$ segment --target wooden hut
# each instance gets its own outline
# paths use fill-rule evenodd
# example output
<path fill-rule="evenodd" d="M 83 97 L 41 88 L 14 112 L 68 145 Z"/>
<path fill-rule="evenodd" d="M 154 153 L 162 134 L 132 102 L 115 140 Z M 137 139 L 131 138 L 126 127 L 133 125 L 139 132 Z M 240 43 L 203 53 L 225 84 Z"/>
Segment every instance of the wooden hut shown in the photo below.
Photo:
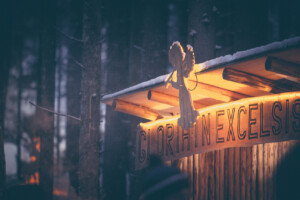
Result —
<path fill-rule="evenodd" d="M 166 87 L 168 81 L 177 77 L 172 73 L 161 76 L 103 97 L 103 102 L 111 106 L 116 110 L 143 118 L 150 121 L 140 124 L 136 133 L 136 153 L 135 164 L 137 170 L 147 166 L 149 155 L 153 153 L 158 154 L 167 163 L 176 165 L 189 176 L 192 187 L 192 199 L 275 199 L 276 169 L 287 153 L 297 142 L 300 137 L 300 36 L 282 41 L 220 57 L 194 65 L 192 70 L 185 79 L 194 107 L 199 114 L 196 120 L 190 128 L 185 129 L 178 125 L 181 99 L 179 91 L 172 87 Z"/>

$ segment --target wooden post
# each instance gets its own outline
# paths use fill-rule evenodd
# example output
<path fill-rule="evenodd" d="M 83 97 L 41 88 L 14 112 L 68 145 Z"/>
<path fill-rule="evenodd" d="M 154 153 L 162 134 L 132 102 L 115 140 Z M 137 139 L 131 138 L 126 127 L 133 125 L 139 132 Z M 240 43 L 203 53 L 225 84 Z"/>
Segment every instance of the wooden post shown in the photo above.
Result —
<path fill-rule="evenodd" d="M 113 105 L 114 110 L 117 111 L 128 113 L 143 118 L 150 120 L 156 120 L 163 117 L 160 114 L 155 111 L 154 111 L 149 108 L 142 106 L 137 105 L 120 100 L 114 100 Z"/>
<path fill-rule="evenodd" d="M 240 168 L 241 166 L 240 177 L 241 178 L 240 181 L 241 181 L 240 184 L 240 192 L 241 198 L 239 199 L 244 200 L 246 199 L 246 195 L 247 175 L 246 171 L 247 165 L 247 149 L 246 147 L 242 147 L 240 153 L 241 158 L 239 159 L 241 159 L 240 163 L 241 161 Z"/>
<path fill-rule="evenodd" d="M 198 159 L 199 165 L 199 173 L 201 178 L 200 178 L 198 190 L 199 189 L 200 191 L 199 199 L 207 199 L 207 192 L 208 184 L 207 180 L 208 172 L 208 167 L 206 165 L 206 153 L 200 153 L 199 156 L 199 161 Z"/>
<path fill-rule="evenodd" d="M 220 172 L 219 170 L 220 175 L 219 180 L 220 180 L 219 187 L 220 188 L 219 191 L 219 199 L 221 200 L 225 199 L 224 196 L 224 149 L 221 149 L 219 155 L 220 163 L 219 161 L 220 166 L 219 168 Z"/>
<path fill-rule="evenodd" d="M 246 150 L 246 189 L 245 187 L 246 195 L 246 199 L 249 200 L 251 199 L 251 183 L 252 179 L 251 175 L 252 169 L 252 156 L 253 152 L 252 151 L 252 147 L 247 147 Z"/>
<path fill-rule="evenodd" d="M 199 175 L 200 177 L 199 172 L 199 154 L 194 154 L 193 159 L 193 196 L 194 200 L 198 200 L 199 198 L 199 189 L 200 191 L 199 184 Z"/>
<path fill-rule="evenodd" d="M 220 199 L 220 192 L 219 194 L 220 188 L 220 150 L 216 150 L 218 151 L 215 151 L 215 159 L 214 157 L 215 166 L 214 170 L 215 176 L 215 199 L 218 200 Z"/>
<path fill-rule="evenodd" d="M 229 199 L 229 177 L 230 179 L 229 174 L 229 148 L 225 149 L 224 150 L 224 171 L 223 169 L 224 173 L 224 190 L 223 188 L 224 193 L 222 194 L 224 194 L 224 198 L 225 200 Z"/>
<path fill-rule="evenodd" d="M 261 77 L 248 73 L 233 69 L 227 68 L 225 68 L 223 72 L 223 78 L 227 80 L 247 85 L 267 92 L 278 93 L 286 92 L 291 91 L 291 87 L 284 87 L 281 83 L 281 85 L 275 83 L 274 81 Z"/>
<path fill-rule="evenodd" d="M 236 149 L 235 147 L 234 158 L 234 173 L 235 175 L 234 180 L 234 184 L 235 190 L 234 188 L 235 194 L 235 198 L 233 199 L 237 200 L 241 198 L 240 193 L 241 195 L 241 178 L 240 176 L 241 172 L 240 167 L 241 153 L 241 149 L 242 148 L 238 147 Z"/>
<path fill-rule="evenodd" d="M 215 183 L 214 178 L 215 180 L 214 173 L 214 161 L 215 151 L 211 151 L 211 152 L 204 153 L 206 154 L 206 165 L 208 174 L 207 175 L 207 185 L 208 189 L 207 193 L 208 197 L 207 199 L 215 199 L 215 195 L 214 191 L 215 187 Z"/>
<path fill-rule="evenodd" d="M 234 176 L 235 178 L 234 169 L 234 148 L 229 148 L 228 153 L 228 178 L 229 176 L 228 185 L 229 183 L 228 187 L 229 191 L 228 189 L 228 199 L 234 199 Z"/>
<path fill-rule="evenodd" d="M 278 156 L 278 143 L 273 143 L 273 150 L 274 154 L 273 159 L 273 163 L 272 180 L 272 199 L 276 199 L 276 191 L 275 187 L 276 189 L 277 179 L 276 175 L 277 169 L 277 167 L 279 163 Z"/>
<path fill-rule="evenodd" d="M 269 191 L 268 193 L 269 188 L 268 186 L 269 180 L 268 182 L 269 177 L 269 173 L 268 168 L 269 164 L 268 163 L 270 155 L 270 147 L 269 143 L 265 143 L 264 145 L 263 154 L 263 166 L 264 170 L 263 175 L 264 173 L 263 178 L 264 178 L 263 185 L 263 195 L 264 199 L 268 200 L 269 198 L 268 197 Z"/>
<path fill-rule="evenodd" d="M 292 81 L 296 82 L 300 82 L 300 64 L 291 62 L 274 57 L 268 57 L 266 60 L 265 64 L 265 68 L 267 71 L 271 71 L 279 74 Z"/>
<path fill-rule="evenodd" d="M 257 188 L 258 192 L 257 199 L 262 200 L 264 199 L 264 152 L 264 144 L 258 144 L 258 153 L 257 157 L 258 161 L 257 160 L 258 166 L 257 170 L 258 176 L 258 183 Z"/>
<path fill-rule="evenodd" d="M 252 179 L 250 193 L 251 191 L 251 198 L 249 199 L 257 199 L 257 195 L 256 197 L 257 191 L 256 193 L 257 187 L 257 169 L 258 165 L 257 167 L 258 162 L 257 155 L 258 146 L 256 145 L 254 145 L 250 148 L 252 148 L 252 160 L 251 173 Z"/>
<path fill-rule="evenodd" d="M 193 188 L 194 178 L 193 174 L 194 170 L 194 159 L 193 154 L 192 156 L 188 156 L 187 159 L 187 171 L 190 184 L 190 200 L 191 200 L 195 199 L 193 197 Z"/>

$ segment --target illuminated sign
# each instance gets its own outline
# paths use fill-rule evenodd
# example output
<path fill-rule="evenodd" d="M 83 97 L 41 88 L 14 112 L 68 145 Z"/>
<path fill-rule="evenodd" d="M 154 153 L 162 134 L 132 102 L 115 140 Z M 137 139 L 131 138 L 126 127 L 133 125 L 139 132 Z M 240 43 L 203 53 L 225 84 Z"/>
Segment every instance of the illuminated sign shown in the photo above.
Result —
<path fill-rule="evenodd" d="M 140 169 L 146 166 L 149 160 L 149 155 L 154 154 L 159 155 L 164 161 L 176 159 L 198 153 L 221 149 L 231 147 L 244 147 L 262 143 L 285 141 L 286 140 L 300 139 L 300 92 L 290 92 L 281 94 L 243 99 L 234 102 L 217 105 L 198 110 L 199 114 L 193 127 L 186 130 L 183 129 L 177 124 L 178 116 L 171 118 L 167 118 L 147 123 L 143 123 L 139 126 L 136 139 L 136 168 Z"/>

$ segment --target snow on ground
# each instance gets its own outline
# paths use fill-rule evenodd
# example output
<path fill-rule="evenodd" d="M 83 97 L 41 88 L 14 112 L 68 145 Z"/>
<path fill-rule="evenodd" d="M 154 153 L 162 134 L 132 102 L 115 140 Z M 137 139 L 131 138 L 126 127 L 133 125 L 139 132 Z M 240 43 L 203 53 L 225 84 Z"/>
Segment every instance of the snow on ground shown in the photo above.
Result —
<path fill-rule="evenodd" d="M 17 171 L 17 146 L 14 144 L 9 142 L 5 142 L 4 145 L 5 156 L 6 166 L 6 174 L 9 175 L 16 175 Z M 28 151 L 23 147 L 21 147 L 21 160 L 25 162 L 30 162 L 30 155 Z"/>

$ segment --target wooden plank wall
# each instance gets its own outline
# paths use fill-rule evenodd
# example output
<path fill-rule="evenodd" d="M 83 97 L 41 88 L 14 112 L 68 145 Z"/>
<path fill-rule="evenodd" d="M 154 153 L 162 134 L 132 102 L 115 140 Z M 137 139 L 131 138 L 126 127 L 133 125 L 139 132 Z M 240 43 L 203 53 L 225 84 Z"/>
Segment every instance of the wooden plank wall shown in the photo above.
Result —
<path fill-rule="evenodd" d="M 300 144 L 300 141 L 286 141 L 288 142 L 270 143 L 255 145 L 251 147 L 231 148 L 206 153 L 202 153 L 187 157 L 171 162 L 169 165 L 176 166 L 182 171 L 187 174 L 190 180 L 191 190 L 191 200 L 240 200 L 238 199 L 245 200 L 255 199 L 262 200 L 276 200 L 275 192 L 274 188 L 276 183 L 276 177 L 273 175 L 277 168 L 277 166 L 284 158 L 287 152 L 293 148 L 296 144 Z"/>

